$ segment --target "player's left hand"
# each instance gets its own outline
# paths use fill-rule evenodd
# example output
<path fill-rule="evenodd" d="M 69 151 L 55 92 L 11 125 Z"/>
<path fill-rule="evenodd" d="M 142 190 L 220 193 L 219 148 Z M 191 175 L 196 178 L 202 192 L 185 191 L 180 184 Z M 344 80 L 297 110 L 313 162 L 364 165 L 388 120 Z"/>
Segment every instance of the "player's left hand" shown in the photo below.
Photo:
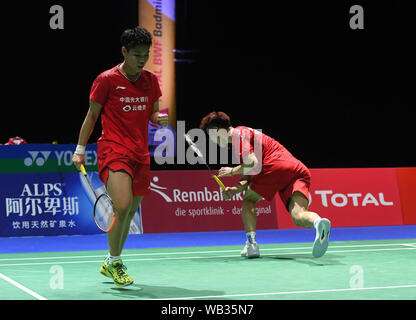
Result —
<path fill-rule="evenodd" d="M 169 123 L 168 114 L 164 114 L 160 113 L 158 115 L 158 122 L 160 126 L 164 127 L 168 126 Z"/>

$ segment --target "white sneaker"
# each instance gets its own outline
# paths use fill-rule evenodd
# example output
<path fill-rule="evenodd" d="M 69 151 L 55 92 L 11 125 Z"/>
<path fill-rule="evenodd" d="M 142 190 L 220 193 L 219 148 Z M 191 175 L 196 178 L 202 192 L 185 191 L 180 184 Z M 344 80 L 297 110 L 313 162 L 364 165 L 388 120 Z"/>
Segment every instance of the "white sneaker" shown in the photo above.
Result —
<path fill-rule="evenodd" d="M 242 257 L 253 258 L 257 258 L 260 256 L 259 247 L 257 243 L 253 244 L 246 243 L 246 244 L 240 253 Z"/>
<path fill-rule="evenodd" d="M 316 230 L 316 237 L 313 246 L 312 251 L 312 255 L 316 258 L 318 258 L 324 255 L 327 250 L 328 246 L 328 242 L 331 225 L 330 221 L 328 219 L 324 218 L 317 223 Z"/>

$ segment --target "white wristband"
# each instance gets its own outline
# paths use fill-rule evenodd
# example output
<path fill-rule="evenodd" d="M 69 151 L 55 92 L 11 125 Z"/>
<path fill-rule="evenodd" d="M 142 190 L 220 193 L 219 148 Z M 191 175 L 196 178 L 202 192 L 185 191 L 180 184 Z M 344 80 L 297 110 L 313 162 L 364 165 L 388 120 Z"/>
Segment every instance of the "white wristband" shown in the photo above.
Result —
<path fill-rule="evenodd" d="M 86 147 L 81 145 L 77 145 L 75 152 L 76 153 L 81 155 L 85 154 L 85 151 Z"/>

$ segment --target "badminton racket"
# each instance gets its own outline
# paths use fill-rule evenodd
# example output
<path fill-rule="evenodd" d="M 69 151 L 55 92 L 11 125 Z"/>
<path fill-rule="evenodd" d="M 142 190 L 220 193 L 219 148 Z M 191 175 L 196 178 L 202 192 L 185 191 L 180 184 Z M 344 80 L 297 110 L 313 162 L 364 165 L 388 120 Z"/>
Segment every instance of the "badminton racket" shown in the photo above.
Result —
<path fill-rule="evenodd" d="M 222 181 L 214 174 L 213 173 L 211 169 L 207 163 L 203 155 L 192 140 L 190 136 L 186 134 L 184 134 L 184 137 L 190 148 L 196 153 L 198 157 L 202 159 L 203 164 L 206 166 L 209 171 L 211 175 L 223 191 L 226 189 L 226 188 Z M 224 198 L 229 199 L 229 197 L 225 194 L 224 193 Z"/>
<path fill-rule="evenodd" d="M 88 184 L 93 192 L 96 199 L 94 204 L 94 208 L 93 212 L 94 220 L 98 228 L 105 232 L 109 232 L 114 225 L 115 219 L 115 213 L 113 203 L 111 199 L 107 193 L 103 193 L 98 196 L 96 192 L 91 183 L 84 166 L 81 163 L 80 169 Z"/>

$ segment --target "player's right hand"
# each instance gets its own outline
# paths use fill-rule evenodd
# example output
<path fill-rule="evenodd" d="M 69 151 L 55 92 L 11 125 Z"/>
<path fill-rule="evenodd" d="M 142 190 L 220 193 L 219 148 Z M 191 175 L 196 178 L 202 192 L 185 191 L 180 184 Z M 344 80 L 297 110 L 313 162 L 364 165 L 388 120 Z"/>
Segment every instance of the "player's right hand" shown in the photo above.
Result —
<path fill-rule="evenodd" d="M 234 195 L 238 193 L 238 188 L 236 187 L 226 187 L 226 188 L 223 192 L 224 198 L 229 199 L 233 197 Z"/>
<path fill-rule="evenodd" d="M 85 165 L 85 156 L 84 154 L 80 154 L 74 153 L 73 156 L 72 161 L 78 170 L 80 170 L 81 163 L 83 165 Z"/>
<path fill-rule="evenodd" d="M 221 177 L 232 176 L 232 169 L 234 168 L 228 167 L 223 167 L 219 169 L 218 173 L 218 177 Z"/>

